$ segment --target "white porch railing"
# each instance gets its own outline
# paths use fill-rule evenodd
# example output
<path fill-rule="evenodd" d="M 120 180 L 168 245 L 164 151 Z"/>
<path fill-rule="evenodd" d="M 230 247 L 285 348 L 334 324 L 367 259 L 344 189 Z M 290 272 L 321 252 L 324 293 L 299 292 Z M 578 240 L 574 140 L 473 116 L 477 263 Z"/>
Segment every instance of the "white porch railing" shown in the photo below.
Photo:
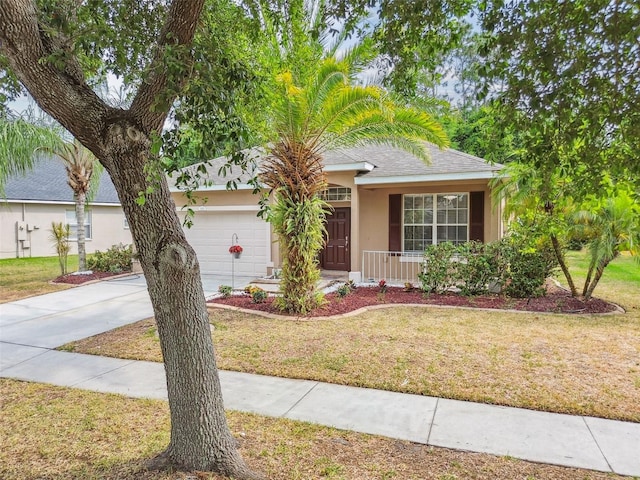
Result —
<path fill-rule="evenodd" d="M 416 252 L 365 251 L 362 252 L 362 258 L 361 269 L 363 282 L 377 282 L 383 279 L 388 283 L 393 283 L 402 284 L 406 282 L 410 282 L 416 286 L 419 282 L 418 274 L 422 272 L 424 259 L 422 253 Z"/>

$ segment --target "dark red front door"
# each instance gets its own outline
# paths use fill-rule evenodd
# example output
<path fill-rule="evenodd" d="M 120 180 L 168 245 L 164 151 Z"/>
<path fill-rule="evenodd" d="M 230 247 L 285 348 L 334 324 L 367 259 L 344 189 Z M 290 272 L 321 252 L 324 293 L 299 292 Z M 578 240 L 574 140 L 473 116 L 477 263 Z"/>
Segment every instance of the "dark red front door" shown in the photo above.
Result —
<path fill-rule="evenodd" d="M 332 214 L 327 216 L 327 242 L 322 255 L 322 268 L 328 270 L 350 271 L 350 208 L 335 208 Z"/>

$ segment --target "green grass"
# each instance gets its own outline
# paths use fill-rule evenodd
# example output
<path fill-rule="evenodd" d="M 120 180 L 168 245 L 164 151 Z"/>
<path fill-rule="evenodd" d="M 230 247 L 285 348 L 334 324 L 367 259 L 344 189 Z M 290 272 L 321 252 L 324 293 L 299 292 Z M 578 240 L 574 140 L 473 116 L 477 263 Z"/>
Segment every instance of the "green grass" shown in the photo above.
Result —
<path fill-rule="evenodd" d="M 0 260 L 0 303 L 12 301 L 31 296 L 39 295 L 68 288 L 68 285 L 56 285 L 49 282 L 59 276 L 61 272 L 57 257 L 33 257 L 31 258 L 24 258 L 4 259 Z M 70 255 L 68 259 L 68 271 L 77 270 L 78 260 L 76 255 Z"/>
<path fill-rule="evenodd" d="M 623 306 L 628 312 L 637 314 L 640 319 L 640 263 L 628 253 L 624 253 L 616 258 L 607 266 L 601 279 L 594 291 L 594 297 L 602 298 Z M 569 250 L 566 255 L 569 267 L 578 291 L 582 291 L 588 268 L 589 258 L 585 249 L 579 252 Z M 555 275 L 561 284 L 566 285 L 566 280 L 560 271 Z"/>
<path fill-rule="evenodd" d="M 608 281 L 619 282 L 630 282 L 640 289 L 640 264 L 637 258 L 633 257 L 625 252 L 612 261 L 606 268 L 601 281 L 605 283 Z M 581 251 L 568 251 L 566 255 L 572 275 L 583 282 L 586 276 L 590 258 L 585 249 Z"/>

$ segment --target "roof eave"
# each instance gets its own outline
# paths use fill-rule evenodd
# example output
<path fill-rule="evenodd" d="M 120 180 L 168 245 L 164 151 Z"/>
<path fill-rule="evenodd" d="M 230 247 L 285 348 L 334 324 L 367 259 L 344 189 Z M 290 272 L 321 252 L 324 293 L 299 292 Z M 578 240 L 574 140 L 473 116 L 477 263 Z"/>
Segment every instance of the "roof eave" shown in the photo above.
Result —
<path fill-rule="evenodd" d="M 63 205 L 75 205 L 74 201 L 53 200 L 33 199 L 6 199 L 2 201 L 7 203 L 28 204 L 40 204 Z M 108 206 L 119 207 L 122 205 L 116 202 L 88 202 L 86 207 L 99 206 Z"/>
<path fill-rule="evenodd" d="M 371 172 L 376 166 L 366 161 L 364 162 L 345 163 L 339 164 L 332 164 L 323 166 L 323 170 L 328 173 L 335 172 L 353 171 L 362 172 Z"/>

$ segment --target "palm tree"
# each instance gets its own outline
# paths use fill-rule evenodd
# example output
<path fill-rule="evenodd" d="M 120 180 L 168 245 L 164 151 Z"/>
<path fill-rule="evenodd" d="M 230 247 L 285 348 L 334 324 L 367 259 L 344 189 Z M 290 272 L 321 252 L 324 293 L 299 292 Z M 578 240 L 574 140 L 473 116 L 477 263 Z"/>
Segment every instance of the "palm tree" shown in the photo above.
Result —
<path fill-rule="evenodd" d="M 441 126 L 426 113 L 396 104 L 378 86 L 353 86 L 353 79 L 357 73 L 363 46 L 356 46 L 340 60 L 333 57 L 319 61 L 316 71 L 307 79 L 296 80 L 290 71 L 276 77 L 281 89 L 279 100 L 275 106 L 272 120 L 277 139 L 269 148 L 261 179 L 274 193 L 274 205 L 270 214 L 270 220 L 278 237 L 283 257 L 280 308 L 291 313 L 304 314 L 316 307 L 320 300 L 315 288 L 319 273 L 316 256 L 323 244 L 325 211 L 328 206 L 316 195 L 327 186 L 322 166 L 322 154 L 331 149 L 369 144 L 386 144 L 403 149 L 426 161 L 428 157 L 425 140 L 444 148 L 449 142 Z"/>
<path fill-rule="evenodd" d="M 86 270 L 86 253 L 85 242 L 86 238 L 85 225 L 85 209 L 87 201 L 87 196 L 90 191 L 92 183 L 91 181 L 98 163 L 93 154 L 76 140 L 71 143 L 65 143 L 51 152 L 57 156 L 63 161 L 67 174 L 67 182 L 74 194 L 77 229 L 77 238 L 79 265 L 78 270 L 82 271 Z"/>
<path fill-rule="evenodd" d="M 622 190 L 613 195 L 600 201 L 595 208 L 578 212 L 577 219 L 585 225 L 591 239 L 586 243 L 590 256 L 590 262 L 582 294 L 585 300 L 590 299 L 608 264 L 616 258 L 622 250 L 627 250 L 636 255 L 640 254 L 640 205 L 626 192 Z"/>
<path fill-rule="evenodd" d="M 79 260 L 79 271 L 86 270 L 85 225 L 85 206 L 92 187 L 91 179 L 99 168 L 99 164 L 93 155 L 77 141 L 70 143 L 65 143 L 62 139 L 60 132 L 53 127 L 42 126 L 19 117 L 15 118 L 4 117 L 0 116 L 0 196 L 4 193 L 4 184 L 9 177 L 26 172 L 32 168 L 36 158 L 36 152 L 40 150 L 53 154 L 62 159 L 68 175 L 68 183 L 74 193 L 76 204 L 77 236 Z"/>

